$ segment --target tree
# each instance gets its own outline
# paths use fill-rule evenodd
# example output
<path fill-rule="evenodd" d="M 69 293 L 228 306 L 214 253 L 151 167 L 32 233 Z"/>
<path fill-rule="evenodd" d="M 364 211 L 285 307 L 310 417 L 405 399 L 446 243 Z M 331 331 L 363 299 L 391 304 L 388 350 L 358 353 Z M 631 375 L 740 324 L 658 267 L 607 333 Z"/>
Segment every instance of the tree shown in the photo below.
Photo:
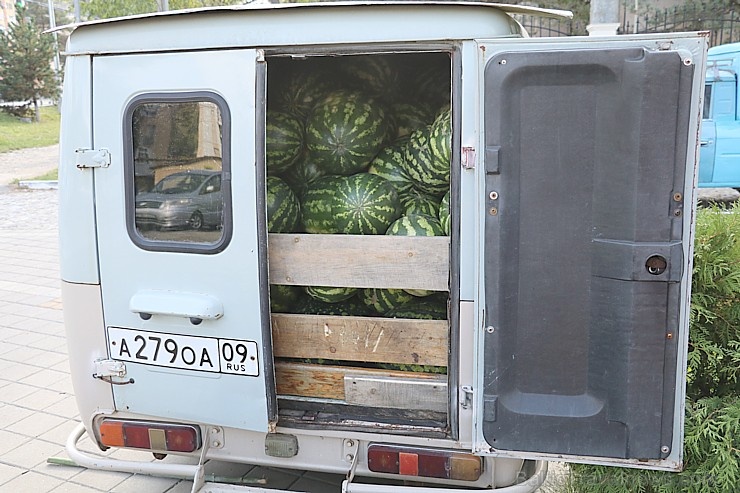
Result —
<path fill-rule="evenodd" d="M 54 55 L 53 40 L 50 36 L 43 34 L 40 28 L 25 16 L 26 8 L 20 7 L 17 12 L 17 21 L 9 26 L 8 30 L 0 35 L 0 94 L 3 100 L 10 102 L 19 102 L 20 106 L 3 106 L 4 110 L 19 116 L 28 115 L 32 103 L 34 108 L 36 121 L 40 121 L 39 102 L 42 98 L 56 98 L 59 91 L 57 75 L 51 65 L 51 61 Z"/>

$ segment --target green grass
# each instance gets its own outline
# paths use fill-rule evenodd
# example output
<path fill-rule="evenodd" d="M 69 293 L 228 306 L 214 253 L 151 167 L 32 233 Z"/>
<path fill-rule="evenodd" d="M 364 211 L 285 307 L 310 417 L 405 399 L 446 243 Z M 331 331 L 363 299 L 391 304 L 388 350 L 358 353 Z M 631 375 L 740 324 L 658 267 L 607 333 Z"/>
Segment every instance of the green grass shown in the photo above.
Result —
<path fill-rule="evenodd" d="M 41 108 L 41 123 L 27 123 L 23 122 L 19 119 L 4 112 L 0 111 L 0 152 L 29 148 L 50 146 L 59 142 L 60 116 L 56 106 L 50 106 Z"/>
<path fill-rule="evenodd" d="M 58 180 L 58 169 L 54 169 L 54 170 L 48 172 L 44 174 L 30 179 L 30 180 L 51 181 Z"/>

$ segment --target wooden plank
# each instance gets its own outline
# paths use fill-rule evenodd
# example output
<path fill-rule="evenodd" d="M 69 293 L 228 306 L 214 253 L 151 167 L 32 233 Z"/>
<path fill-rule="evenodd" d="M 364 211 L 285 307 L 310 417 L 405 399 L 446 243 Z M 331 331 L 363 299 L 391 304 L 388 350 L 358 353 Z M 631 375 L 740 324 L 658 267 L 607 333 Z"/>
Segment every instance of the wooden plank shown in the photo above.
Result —
<path fill-rule="evenodd" d="M 402 380 L 408 384 L 408 380 L 415 380 L 421 383 L 434 383 L 438 385 L 446 385 L 447 375 L 428 374 L 411 372 L 406 372 L 311 364 L 295 363 L 276 361 L 275 367 L 277 391 L 278 395 L 331 399 L 345 402 L 345 376 L 349 379 L 372 378 L 381 378 L 385 380 L 395 378 Z M 355 395 L 353 404 L 359 404 Z M 373 402 L 378 402 L 377 397 L 373 396 Z"/>
<path fill-rule="evenodd" d="M 268 240 L 270 282 L 274 284 L 342 287 L 422 289 L 445 291 L 449 289 L 449 237 L 419 237 L 368 235 L 270 234 Z"/>
<path fill-rule="evenodd" d="M 449 336 L 449 325 L 447 321 L 402 319 L 367 317 L 352 317 L 286 314 L 273 314 L 272 319 L 273 351 L 275 357 L 300 358 L 317 358 L 348 361 L 378 362 L 442 366 L 448 366 Z"/>

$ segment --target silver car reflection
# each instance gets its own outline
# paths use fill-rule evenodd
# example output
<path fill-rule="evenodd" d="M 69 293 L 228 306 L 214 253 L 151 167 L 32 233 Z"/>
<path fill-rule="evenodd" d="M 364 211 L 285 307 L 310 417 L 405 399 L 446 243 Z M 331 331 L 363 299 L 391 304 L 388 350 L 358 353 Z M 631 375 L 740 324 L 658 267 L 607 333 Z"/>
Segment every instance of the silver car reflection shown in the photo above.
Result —
<path fill-rule="evenodd" d="M 152 190 L 138 194 L 135 201 L 135 215 L 137 227 L 144 229 L 151 227 L 162 229 L 185 229 L 200 230 L 208 227 L 217 228 L 222 227 L 223 199 L 221 189 L 221 171 L 189 170 L 171 174 L 159 181 Z"/>

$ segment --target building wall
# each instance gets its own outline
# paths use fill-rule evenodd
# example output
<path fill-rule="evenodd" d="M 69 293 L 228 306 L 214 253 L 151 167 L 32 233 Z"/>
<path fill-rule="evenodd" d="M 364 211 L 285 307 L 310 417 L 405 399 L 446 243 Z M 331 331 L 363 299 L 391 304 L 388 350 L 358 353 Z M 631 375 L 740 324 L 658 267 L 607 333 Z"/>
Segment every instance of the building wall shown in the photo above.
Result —
<path fill-rule="evenodd" d="M 9 24 L 15 20 L 15 4 L 14 0 L 0 0 L 0 30 L 7 30 Z"/>

